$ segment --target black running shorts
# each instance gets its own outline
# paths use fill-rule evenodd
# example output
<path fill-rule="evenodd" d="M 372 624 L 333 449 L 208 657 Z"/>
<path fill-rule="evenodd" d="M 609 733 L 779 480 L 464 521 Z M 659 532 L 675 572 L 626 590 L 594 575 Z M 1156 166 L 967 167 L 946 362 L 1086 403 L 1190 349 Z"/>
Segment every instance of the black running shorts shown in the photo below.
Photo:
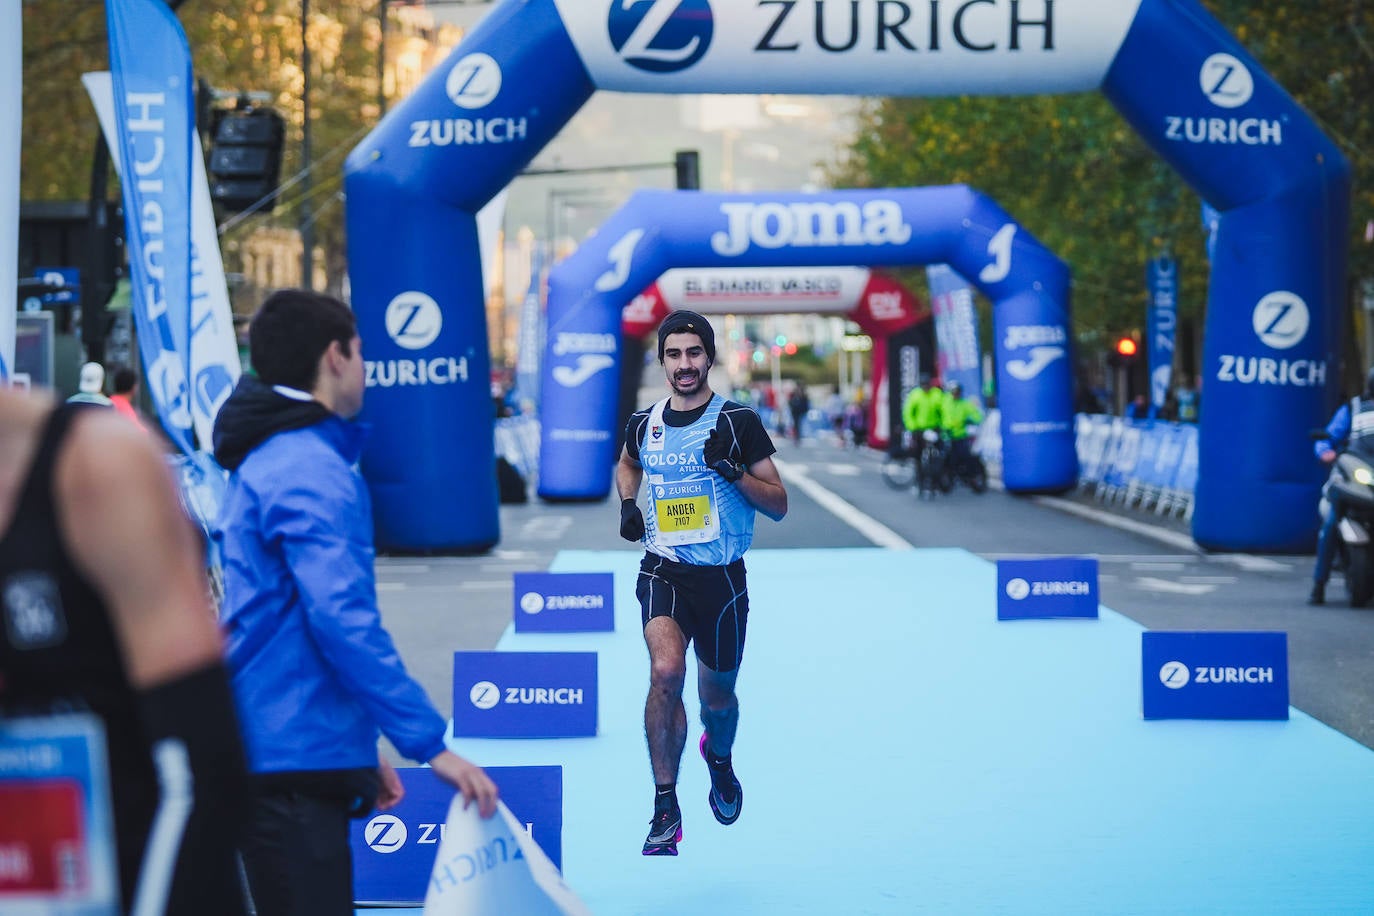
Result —
<path fill-rule="evenodd" d="M 675 620 L 688 642 L 694 643 L 696 655 L 707 667 L 719 672 L 733 671 L 739 666 L 744 649 L 748 609 L 745 565 L 742 558 L 726 566 L 699 566 L 677 562 L 652 554 L 645 554 L 636 586 L 636 595 L 641 605 L 643 625 L 655 617 L 667 616 Z"/>

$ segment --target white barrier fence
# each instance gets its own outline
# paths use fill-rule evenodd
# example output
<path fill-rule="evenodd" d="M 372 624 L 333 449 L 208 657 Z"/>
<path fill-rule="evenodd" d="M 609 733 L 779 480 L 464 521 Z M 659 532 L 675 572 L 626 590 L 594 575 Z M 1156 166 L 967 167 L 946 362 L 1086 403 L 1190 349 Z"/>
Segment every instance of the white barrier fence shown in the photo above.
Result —
<path fill-rule="evenodd" d="M 1105 415 L 1078 414 L 1076 418 L 1076 449 L 1080 467 L 1079 488 L 1107 504 L 1137 508 L 1164 516 L 1191 519 L 1198 468 L 1198 431 L 1196 425 L 1155 420 L 1135 420 Z M 1001 476 L 1000 412 L 991 409 L 981 427 L 976 449 L 994 476 Z"/>

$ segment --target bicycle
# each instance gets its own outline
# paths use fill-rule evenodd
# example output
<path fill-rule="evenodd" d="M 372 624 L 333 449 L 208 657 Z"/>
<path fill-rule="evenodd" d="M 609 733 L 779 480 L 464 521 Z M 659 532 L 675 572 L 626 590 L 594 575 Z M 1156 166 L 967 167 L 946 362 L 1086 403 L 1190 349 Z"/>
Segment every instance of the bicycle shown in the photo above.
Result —
<path fill-rule="evenodd" d="M 904 447 L 888 454 L 880 470 L 884 480 L 894 490 L 908 490 L 916 483 L 919 469 L 921 479 L 931 482 L 931 489 L 938 488 L 947 494 L 953 488 L 953 479 L 947 472 L 947 460 L 946 449 L 943 439 L 936 430 L 924 430 L 919 449 Z"/>
<path fill-rule="evenodd" d="M 889 452 L 881 467 L 882 478 L 887 485 L 895 490 L 902 491 L 909 490 L 914 484 L 916 472 L 914 457 L 907 449 L 902 448 L 894 452 Z"/>

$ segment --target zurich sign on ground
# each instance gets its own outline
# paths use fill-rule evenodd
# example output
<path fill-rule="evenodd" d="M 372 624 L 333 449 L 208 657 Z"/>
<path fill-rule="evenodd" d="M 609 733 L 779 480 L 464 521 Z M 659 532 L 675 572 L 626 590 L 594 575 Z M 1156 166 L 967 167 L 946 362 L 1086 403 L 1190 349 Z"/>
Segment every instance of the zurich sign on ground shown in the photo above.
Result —
<path fill-rule="evenodd" d="M 999 560 L 997 564 L 998 576 L 998 620 L 1060 618 L 1096 618 L 1098 614 L 1098 564 L 1095 558 L 1065 557 L 1045 559 Z"/>
<path fill-rule="evenodd" d="M 350 836 L 354 866 L 354 900 L 369 904 L 409 904 L 419 906 L 424 900 L 454 789 L 439 779 L 427 766 L 397 769 L 406 793 L 397 807 L 352 822 Z M 562 768 L 557 766 L 532 766 L 524 767 L 486 767 L 486 771 L 499 788 L 500 798 L 557 867 L 561 868 L 562 793 Z"/>
<path fill-rule="evenodd" d="M 614 578 L 612 573 L 540 573 L 514 573 L 514 627 L 517 632 L 601 632 L 614 630 Z"/>
<path fill-rule="evenodd" d="M 597 654 L 593 652 L 455 652 L 454 661 L 453 734 L 458 737 L 569 737 L 594 736 L 597 730 Z"/>
<path fill-rule="evenodd" d="M 1145 719 L 1288 719 L 1289 706 L 1286 632 L 1147 632 L 1142 635 L 1143 714 Z"/>

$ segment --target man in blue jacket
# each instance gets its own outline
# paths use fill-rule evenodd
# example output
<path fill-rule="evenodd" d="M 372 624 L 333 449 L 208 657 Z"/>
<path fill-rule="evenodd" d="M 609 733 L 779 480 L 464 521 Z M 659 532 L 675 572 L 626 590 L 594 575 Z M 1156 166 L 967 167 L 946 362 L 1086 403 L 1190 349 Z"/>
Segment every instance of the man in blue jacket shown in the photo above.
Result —
<path fill-rule="evenodd" d="M 1374 368 L 1367 374 L 1364 395 L 1338 407 L 1326 428 L 1327 437 L 1316 442 L 1314 448 L 1317 458 L 1328 466 L 1333 465 L 1339 453 L 1357 443 L 1366 456 L 1374 453 L 1374 379 Z M 1339 502 L 1331 500 L 1328 511 L 1323 515 L 1318 541 L 1312 589 L 1307 603 L 1314 605 L 1325 604 L 1325 587 L 1330 575 L 1336 546 L 1334 532 L 1342 514 Z"/>
<path fill-rule="evenodd" d="M 231 474 L 219 525 L 223 546 L 227 656 L 257 792 L 242 853 L 258 916 L 353 913 L 349 819 L 399 802 L 401 783 L 377 753 L 379 729 L 405 757 L 427 763 L 487 817 L 495 810 L 497 789 L 482 769 L 445 749 L 446 724 L 420 686 L 408 675 L 381 620 L 375 597 L 373 531 L 368 493 L 356 469 L 364 430 L 351 420 L 363 406 L 364 364 L 354 316 L 344 303 L 305 290 L 285 290 L 267 298 L 250 327 L 250 356 L 258 378 L 244 377 L 217 417 L 214 435 L 215 457 Z"/>

